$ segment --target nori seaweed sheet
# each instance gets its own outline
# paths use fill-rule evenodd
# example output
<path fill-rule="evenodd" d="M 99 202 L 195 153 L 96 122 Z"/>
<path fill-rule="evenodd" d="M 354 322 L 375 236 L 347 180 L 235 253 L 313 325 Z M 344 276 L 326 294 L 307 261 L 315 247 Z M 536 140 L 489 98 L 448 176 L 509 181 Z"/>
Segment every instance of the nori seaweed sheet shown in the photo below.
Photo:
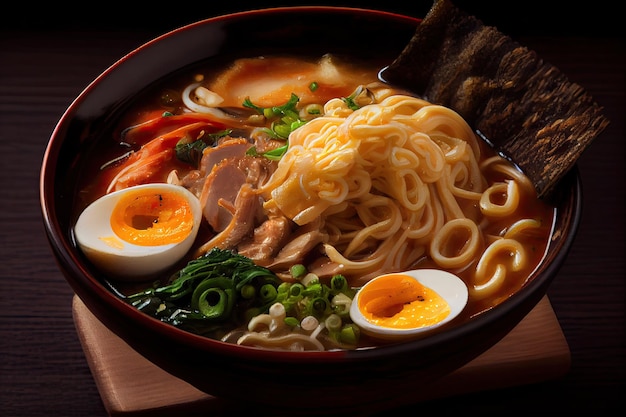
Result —
<path fill-rule="evenodd" d="M 391 65 L 382 71 L 384 81 L 412 91 L 430 102 L 443 105 L 456 111 L 501 154 L 517 165 L 532 181 L 540 198 L 547 196 L 560 180 L 575 164 L 580 155 L 610 122 L 602 113 L 602 109 L 582 87 L 569 81 L 565 75 L 552 65 L 543 61 L 538 54 L 499 32 L 497 28 L 485 25 L 477 18 L 462 11 L 447 0 L 436 0 L 428 13 L 419 25 L 408 45 Z"/>

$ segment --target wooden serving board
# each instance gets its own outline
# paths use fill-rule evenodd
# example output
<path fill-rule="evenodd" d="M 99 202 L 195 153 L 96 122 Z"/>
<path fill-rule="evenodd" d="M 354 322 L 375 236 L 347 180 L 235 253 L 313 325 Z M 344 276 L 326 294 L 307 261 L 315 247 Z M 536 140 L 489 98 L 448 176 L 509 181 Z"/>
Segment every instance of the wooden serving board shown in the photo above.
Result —
<path fill-rule="evenodd" d="M 91 371 L 105 407 L 110 416 L 177 416 L 198 413 L 207 417 L 221 415 L 222 411 L 237 409 L 236 405 L 205 393 L 161 369 L 135 351 L 100 322 L 75 294 L 73 301 L 73 316 L 78 335 Z M 420 396 L 420 401 L 494 389 L 535 383 L 561 377 L 569 370 L 571 357 L 568 345 L 548 298 L 544 297 L 529 315 L 496 345 L 466 365 L 432 384 L 432 389 Z"/>

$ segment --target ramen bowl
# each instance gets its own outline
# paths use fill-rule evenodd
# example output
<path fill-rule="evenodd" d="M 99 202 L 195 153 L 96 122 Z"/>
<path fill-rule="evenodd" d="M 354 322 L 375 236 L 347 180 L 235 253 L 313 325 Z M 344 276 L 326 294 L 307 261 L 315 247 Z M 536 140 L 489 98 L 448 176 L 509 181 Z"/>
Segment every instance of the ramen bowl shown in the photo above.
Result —
<path fill-rule="evenodd" d="M 260 405 L 266 409 L 277 407 L 316 414 L 320 412 L 352 412 L 358 408 L 372 409 L 405 400 L 437 379 L 461 367 L 494 345 L 521 321 L 543 297 L 563 262 L 574 239 L 580 218 L 582 198 L 578 173 L 575 168 L 562 180 L 550 197 L 550 203 L 556 207 L 553 228 L 543 259 L 522 287 L 495 307 L 461 323 L 452 323 L 425 337 L 388 343 L 368 348 L 318 351 L 293 351 L 245 346 L 213 339 L 168 324 L 139 310 L 121 297 L 116 283 L 102 269 L 95 267 L 79 248 L 74 232 L 80 201 L 81 183 L 91 150 L 98 143 L 109 140 L 115 127 L 130 106 L 155 85 L 163 85 L 163 80 L 213 59 L 225 60 L 278 53 L 296 53 L 304 48 L 311 54 L 346 54 L 375 62 L 382 67 L 399 54 L 410 40 L 420 19 L 372 10 L 323 7 L 297 7 L 250 11 L 203 20 L 165 34 L 137 48 L 107 69 L 80 94 L 63 115 L 53 132 L 46 151 L 41 172 L 41 202 L 46 232 L 58 264 L 72 289 L 96 317 L 135 350 L 159 367 L 205 392 L 221 398 Z"/>

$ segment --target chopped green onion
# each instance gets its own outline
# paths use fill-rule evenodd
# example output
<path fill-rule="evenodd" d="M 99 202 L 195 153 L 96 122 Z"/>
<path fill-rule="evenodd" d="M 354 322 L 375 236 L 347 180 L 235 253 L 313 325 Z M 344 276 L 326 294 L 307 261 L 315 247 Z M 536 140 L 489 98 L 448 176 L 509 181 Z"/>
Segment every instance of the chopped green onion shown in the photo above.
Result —
<path fill-rule="evenodd" d="M 347 288 L 348 290 L 348 283 L 346 279 L 343 275 L 338 274 L 332 277 L 330 282 L 332 291 L 337 292 L 344 292 Z"/>
<path fill-rule="evenodd" d="M 339 341 L 346 344 L 352 345 L 356 345 L 359 339 L 360 335 L 360 330 L 355 324 L 351 323 L 344 326 L 341 330 L 339 334 Z"/>
<path fill-rule="evenodd" d="M 310 285 L 310 284 L 319 282 L 319 278 L 316 274 L 312 273 L 308 273 L 301 279 L 301 283 L 306 286 Z"/>
<path fill-rule="evenodd" d="M 319 104 L 311 104 L 306 107 L 306 113 L 310 115 L 318 115 L 322 114 L 323 110 L 323 106 Z"/>
<path fill-rule="evenodd" d="M 200 295 L 198 300 L 197 309 L 203 316 L 209 319 L 227 319 L 230 315 L 234 302 L 233 290 L 231 289 L 224 290 L 220 288 L 214 287 L 208 289 L 201 294 Z"/>
<path fill-rule="evenodd" d="M 298 96 L 292 93 L 289 100 L 283 105 L 264 108 L 255 104 L 247 97 L 241 105 L 250 108 L 256 111 L 267 119 L 272 121 L 270 129 L 262 129 L 266 134 L 274 139 L 287 140 L 291 132 L 303 125 L 307 122 L 301 119 L 297 109 L 297 105 L 300 100 Z M 286 150 L 286 148 L 274 154 L 264 153 L 263 156 L 273 159 L 280 159 Z"/>
<path fill-rule="evenodd" d="M 312 300 L 309 304 L 308 309 L 308 314 L 312 315 L 316 317 L 323 317 L 330 311 L 329 304 L 328 300 L 323 297 L 317 297 Z"/>
<path fill-rule="evenodd" d="M 261 299 L 263 303 L 268 303 L 273 301 L 276 299 L 277 293 L 276 287 L 272 284 L 264 284 L 260 289 L 259 294 Z"/>
<path fill-rule="evenodd" d="M 285 317 L 284 321 L 286 325 L 293 328 L 293 327 L 297 327 L 300 323 L 298 319 L 292 316 L 287 316 L 289 317 Z"/>
<path fill-rule="evenodd" d="M 325 320 L 325 326 L 331 331 L 336 331 L 341 329 L 343 323 L 341 318 L 339 315 L 335 314 L 330 314 Z"/>
<path fill-rule="evenodd" d="M 251 299 L 256 295 L 256 291 L 254 286 L 249 284 L 242 286 L 240 293 L 243 299 Z"/>
<path fill-rule="evenodd" d="M 298 297 L 302 296 L 303 292 L 304 292 L 305 288 L 302 284 L 298 283 L 293 283 L 295 284 L 292 284 L 289 290 L 289 295 L 293 297 Z"/>
<path fill-rule="evenodd" d="M 307 272 L 307 270 L 305 266 L 301 264 L 296 264 L 292 266 L 291 265 L 290 272 L 291 276 L 295 279 L 298 279 L 303 277 Z"/>
<path fill-rule="evenodd" d="M 321 296 L 323 293 L 323 283 L 322 285 L 319 281 L 317 282 L 313 282 L 306 286 L 303 292 L 301 293 L 305 296 L 310 296 L 308 297 L 317 296 Z"/>
<path fill-rule="evenodd" d="M 349 109 L 354 110 L 358 110 L 360 107 L 356 102 L 354 98 L 352 97 L 348 97 L 342 99 L 346 104 Z"/>
<path fill-rule="evenodd" d="M 233 283 L 231 279 L 224 277 L 216 277 L 214 278 L 207 278 L 202 281 L 197 285 L 192 294 L 191 303 L 192 308 L 199 310 L 198 305 L 202 294 L 206 293 L 207 290 L 212 288 L 227 289 L 233 289 Z"/>

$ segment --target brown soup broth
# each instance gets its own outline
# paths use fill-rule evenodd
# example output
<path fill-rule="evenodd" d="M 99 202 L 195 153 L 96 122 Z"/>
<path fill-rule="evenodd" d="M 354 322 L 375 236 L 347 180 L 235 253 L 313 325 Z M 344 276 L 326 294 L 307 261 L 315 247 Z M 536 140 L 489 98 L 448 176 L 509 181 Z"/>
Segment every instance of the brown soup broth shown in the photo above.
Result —
<path fill-rule="evenodd" d="M 138 151 L 151 137 L 143 137 L 132 143 L 125 142 L 122 133 L 128 128 L 167 112 L 175 115 L 182 114 L 184 105 L 181 100 L 181 91 L 192 82 L 202 80 L 211 80 L 227 67 L 228 61 L 203 63 L 180 72 L 154 85 L 142 94 L 121 115 L 110 135 L 97 143 L 86 162 L 79 189 L 79 197 L 75 211 L 80 212 L 85 206 L 104 194 L 108 185 L 115 173 L 115 168 L 124 162 L 123 155 L 130 151 Z M 462 322 L 502 302 L 524 286 L 544 256 L 554 221 L 554 208 L 526 192 L 525 199 L 520 203 L 522 210 L 515 215 L 536 219 L 541 223 L 541 227 L 523 237 L 522 243 L 530 260 L 521 270 L 507 276 L 505 284 L 493 294 L 483 299 L 473 299 L 471 295 L 468 306 L 462 314 L 454 323 Z M 365 63 L 350 59 L 337 58 L 343 71 L 351 71 L 354 79 L 376 81 L 382 63 L 374 62 Z M 160 167 L 158 174 L 151 178 L 149 182 L 164 182 L 169 171 L 176 170 L 181 177 L 196 168 L 173 158 Z M 480 226 L 486 235 L 499 236 L 516 220 L 505 216 L 497 219 L 482 219 Z M 128 294 L 151 284 L 125 284 L 110 276 L 109 282 L 121 293 Z M 468 283 L 472 280 L 471 276 L 478 259 L 467 268 L 453 271 Z M 174 267 L 154 279 L 166 283 L 173 272 L 190 260 L 189 256 Z M 198 239 L 199 243 L 206 241 L 213 233 L 206 223 L 201 229 Z M 437 267 L 431 259 L 424 257 L 413 266 L 417 267 Z M 488 183 L 501 180 L 501 175 L 496 172 L 489 172 L 484 175 Z M 482 142 L 482 158 L 493 156 L 495 152 Z M 251 132 L 241 129 L 230 134 L 246 136 Z M 502 264 L 510 263 L 510 255 L 502 254 Z M 363 344 L 368 345 L 373 342 L 364 339 Z M 476 214 L 480 211 L 477 207 L 471 207 Z M 463 241 L 455 244 L 462 245 Z"/>

